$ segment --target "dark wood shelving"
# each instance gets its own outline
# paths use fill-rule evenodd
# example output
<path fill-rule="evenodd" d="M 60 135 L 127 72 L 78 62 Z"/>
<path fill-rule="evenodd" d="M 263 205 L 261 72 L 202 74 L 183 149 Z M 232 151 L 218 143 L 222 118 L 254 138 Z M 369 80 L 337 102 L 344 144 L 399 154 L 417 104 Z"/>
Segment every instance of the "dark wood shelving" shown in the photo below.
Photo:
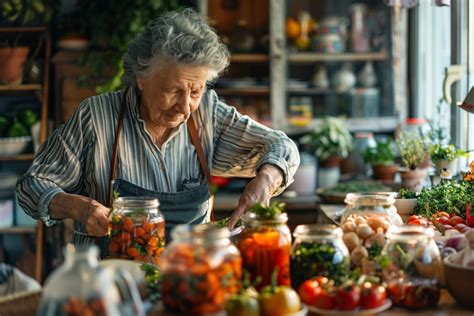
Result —
<path fill-rule="evenodd" d="M 42 85 L 40 84 L 22 84 L 20 85 L 0 85 L 0 91 L 39 91 L 42 89 Z"/>
<path fill-rule="evenodd" d="M 34 159 L 34 155 L 33 153 L 29 153 L 27 154 L 23 154 L 12 156 L 0 156 L 0 162 L 11 161 L 31 161 Z"/>
<path fill-rule="evenodd" d="M 249 87 L 227 88 L 215 88 L 216 92 L 220 95 L 231 95 L 252 96 L 266 96 L 268 95 L 270 91 L 269 87 L 265 86 L 249 86 Z"/>
<path fill-rule="evenodd" d="M 266 54 L 232 54 L 231 57 L 231 62 L 238 63 L 248 62 L 249 63 L 258 63 L 269 62 L 269 56 Z"/>
<path fill-rule="evenodd" d="M 291 63 L 301 63 L 324 62 L 329 62 L 352 61 L 380 61 L 387 60 L 389 54 L 385 51 L 381 51 L 379 52 L 353 53 L 314 53 L 310 52 L 304 53 L 292 53 L 288 55 L 288 61 Z"/>

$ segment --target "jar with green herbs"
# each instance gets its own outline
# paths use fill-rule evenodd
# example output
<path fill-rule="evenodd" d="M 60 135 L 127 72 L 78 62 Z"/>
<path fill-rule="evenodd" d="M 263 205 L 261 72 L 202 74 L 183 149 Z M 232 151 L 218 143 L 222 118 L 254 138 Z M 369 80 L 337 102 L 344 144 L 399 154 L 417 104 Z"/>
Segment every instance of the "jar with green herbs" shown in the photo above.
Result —
<path fill-rule="evenodd" d="M 293 234 L 295 239 L 291 251 L 291 259 L 290 264 L 292 285 L 296 290 L 306 280 L 310 279 L 317 276 L 323 276 L 337 280 L 347 275 L 349 268 L 349 263 L 350 259 L 348 250 L 342 239 L 343 233 L 341 229 L 334 225 L 315 224 L 317 225 L 301 225 L 297 226 Z"/>
<path fill-rule="evenodd" d="M 434 233 L 433 229 L 428 227 L 408 225 L 401 226 L 391 226 L 387 234 L 388 240 L 382 251 L 386 264 L 383 273 L 384 280 L 387 284 L 387 290 L 390 297 L 394 304 L 405 308 L 414 309 L 433 307 L 437 305 L 440 295 L 440 282 L 443 275 L 442 266 L 442 261 L 439 250 L 433 239 Z"/>
<path fill-rule="evenodd" d="M 377 267 L 373 259 L 379 255 L 385 243 L 387 230 L 392 225 L 402 225 L 402 220 L 394 206 L 395 200 L 395 193 L 387 192 L 369 192 L 367 193 L 348 193 L 345 199 L 346 207 L 341 220 L 341 225 L 343 232 L 343 240 L 347 247 L 350 253 L 351 263 L 351 267 L 361 267 L 363 273 L 372 274 Z"/>

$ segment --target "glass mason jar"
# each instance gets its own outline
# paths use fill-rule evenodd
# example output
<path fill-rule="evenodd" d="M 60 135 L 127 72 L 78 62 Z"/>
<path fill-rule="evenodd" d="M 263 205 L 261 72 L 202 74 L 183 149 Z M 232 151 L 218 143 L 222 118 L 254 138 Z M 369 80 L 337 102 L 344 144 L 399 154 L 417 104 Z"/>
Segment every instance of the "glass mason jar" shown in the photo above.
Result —
<path fill-rule="evenodd" d="M 159 203 L 158 199 L 149 197 L 121 197 L 114 200 L 110 223 L 110 233 L 109 256 L 113 258 L 120 258 L 133 260 L 159 265 L 161 254 L 164 249 L 165 241 L 165 220 L 163 215 L 159 210 Z"/>
<path fill-rule="evenodd" d="M 366 274 L 374 274 L 378 268 L 372 259 L 380 253 L 385 243 L 386 236 L 385 235 L 388 229 L 391 225 L 401 225 L 402 221 L 394 205 L 395 199 L 395 194 L 388 192 L 376 192 L 372 193 L 348 193 L 345 199 L 346 207 L 341 220 L 341 225 L 343 232 L 343 240 L 347 247 L 350 253 L 352 267 L 362 267 L 362 272 Z"/>
<path fill-rule="evenodd" d="M 250 273 L 250 279 L 258 291 L 265 286 L 271 284 L 272 273 L 277 269 L 277 285 L 290 285 L 290 268 L 291 234 L 287 225 L 288 217 L 286 213 L 282 213 L 273 219 L 257 219 L 254 213 L 246 213 L 242 218 L 245 227 L 239 236 L 237 246 L 242 256 L 244 270 Z"/>
<path fill-rule="evenodd" d="M 75 246 L 69 243 L 65 248 L 65 262 L 51 274 L 45 283 L 37 316 L 47 316 L 51 315 L 60 316 L 95 315 L 144 315 L 144 308 L 136 285 L 131 276 L 124 271 L 100 267 L 98 259 L 99 248 L 94 245 L 87 245 Z"/>
<path fill-rule="evenodd" d="M 297 226 L 293 234 L 295 238 L 291 251 L 291 262 L 290 260 L 292 286 L 296 289 L 306 280 L 318 276 L 324 276 L 333 279 L 338 279 L 342 276 L 346 276 L 349 269 L 349 253 L 347 248 L 342 239 L 343 234 L 341 229 L 334 225 L 317 224 L 315 225 L 301 225 Z"/>
<path fill-rule="evenodd" d="M 230 231 L 226 228 L 221 228 L 215 223 L 192 226 L 188 225 L 178 225 L 171 231 L 172 242 L 168 245 L 161 262 L 162 284 L 162 301 L 167 311 L 180 313 L 185 312 L 196 314 L 203 314 L 220 312 L 225 309 L 226 300 L 230 295 L 238 292 L 240 288 L 240 280 L 242 276 L 242 260 L 239 252 L 229 239 Z"/>
<path fill-rule="evenodd" d="M 428 227 L 408 225 L 402 226 L 391 226 L 387 234 L 388 240 L 382 251 L 382 255 L 387 257 L 387 266 L 383 273 L 384 279 L 387 284 L 387 292 L 394 304 L 404 307 L 414 309 L 419 308 L 434 307 L 437 305 L 440 295 L 440 281 L 443 274 L 442 267 L 442 261 L 439 250 L 433 239 L 434 233 L 433 229 Z"/>

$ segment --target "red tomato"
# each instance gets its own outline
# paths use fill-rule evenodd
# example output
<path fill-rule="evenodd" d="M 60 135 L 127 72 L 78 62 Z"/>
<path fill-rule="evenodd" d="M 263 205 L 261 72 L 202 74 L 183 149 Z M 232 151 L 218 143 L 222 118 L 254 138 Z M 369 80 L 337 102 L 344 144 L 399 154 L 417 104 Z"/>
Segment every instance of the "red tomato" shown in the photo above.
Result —
<path fill-rule="evenodd" d="M 322 290 L 322 288 L 320 287 L 318 282 L 314 279 L 310 279 L 303 282 L 298 289 L 298 293 L 301 298 L 302 301 L 306 304 L 314 306 L 315 298 L 319 295 Z"/>
<path fill-rule="evenodd" d="M 436 218 L 445 217 L 449 219 L 450 215 L 447 212 L 441 211 L 434 214 L 434 215 Z"/>
<path fill-rule="evenodd" d="M 361 291 L 359 287 L 351 283 L 347 283 L 342 285 L 336 292 L 336 296 L 335 300 L 337 309 L 342 310 L 353 310 L 359 306 L 361 294 Z"/>
<path fill-rule="evenodd" d="M 389 294 L 392 301 L 397 305 L 402 303 L 404 298 L 405 286 L 403 283 L 396 281 L 389 283 L 387 288 L 388 294 Z"/>
<path fill-rule="evenodd" d="M 383 305 L 387 296 L 385 288 L 382 286 L 376 285 L 369 282 L 365 282 L 362 286 L 361 291 L 360 307 L 365 309 L 369 309 L 378 307 Z"/>
<path fill-rule="evenodd" d="M 334 309 L 335 305 L 335 298 L 334 293 L 331 293 L 326 290 L 327 289 L 321 288 L 320 287 L 321 291 L 315 296 L 312 307 L 313 306 L 320 309 Z"/>
<path fill-rule="evenodd" d="M 465 221 L 460 216 L 454 215 L 456 216 L 451 217 L 451 224 L 452 226 L 456 226 L 456 225 L 461 223 L 464 224 L 465 224 Z"/>
<path fill-rule="evenodd" d="M 414 225 L 427 226 L 428 224 L 428 222 L 424 219 L 416 219 L 411 221 L 410 222 L 409 220 L 408 225 Z"/>
<path fill-rule="evenodd" d="M 326 277 L 322 276 L 318 276 L 312 279 L 314 280 L 321 286 L 322 286 L 329 283 L 329 279 Z"/>
<path fill-rule="evenodd" d="M 407 222 L 409 223 L 410 222 L 414 220 L 419 220 L 421 217 L 417 215 L 413 215 L 409 217 Z"/>
<path fill-rule="evenodd" d="M 446 225 L 451 225 L 451 219 L 450 221 L 449 217 L 443 216 L 437 218 L 437 222 L 438 222 L 442 225 L 448 224 Z"/>

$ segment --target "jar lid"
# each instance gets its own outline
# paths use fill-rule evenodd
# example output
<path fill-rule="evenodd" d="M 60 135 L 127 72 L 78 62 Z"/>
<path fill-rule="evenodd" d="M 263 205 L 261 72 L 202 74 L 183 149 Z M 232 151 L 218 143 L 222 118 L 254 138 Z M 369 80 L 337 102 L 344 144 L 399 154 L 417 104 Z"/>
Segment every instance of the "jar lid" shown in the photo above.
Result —
<path fill-rule="evenodd" d="M 127 196 L 125 197 L 121 197 L 114 199 L 113 203 L 113 207 L 116 208 L 155 208 L 159 207 L 160 204 L 158 199 L 153 197 L 142 196 L 138 197 L 131 197 Z"/>
<path fill-rule="evenodd" d="M 388 205 L 395 203 L 396 192 L 364 192 L 360 193 L 348 193 L 345 198 L 344 202 L 349 205 L 358 204 L 367 206 Z"/>
<path fill-rule="evenodd" d="M 309 225 L 298 225 L 295 229 L 293 236 L 296 238 L 302 238 L 306 237 L 310 238 L 313 237 L 318 239 L 329 238 L 340 238 L 343 234 L 342 229 L 335 225 L 329 224 L 313 224 Z"/>
<path fill-rule="evenodd" d="M 196 225 L 182 224 L 178 225 L 172 230 L 171 235 L 173 240 L 188 240 L 188 239 L 199 243 L 199 240 L 215 241 L 230 237 L 230 230 L 226 227 L 222 227 L 214 222 L 212 223 L 208 223 Z"/>

